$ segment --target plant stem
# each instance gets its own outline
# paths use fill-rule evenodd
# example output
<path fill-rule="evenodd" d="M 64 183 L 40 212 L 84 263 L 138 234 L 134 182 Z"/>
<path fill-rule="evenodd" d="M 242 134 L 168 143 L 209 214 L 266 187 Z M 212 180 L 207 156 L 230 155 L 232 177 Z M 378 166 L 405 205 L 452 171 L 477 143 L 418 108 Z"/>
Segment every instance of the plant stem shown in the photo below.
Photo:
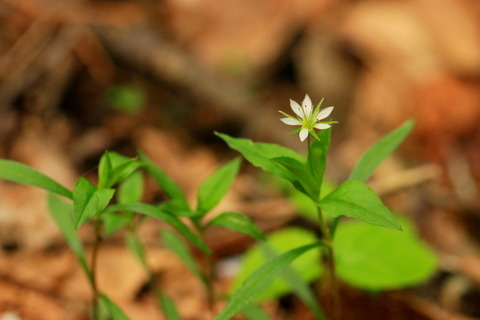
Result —
<path fill-rule="evenodd" d="M 213 259 L 211 254 L 205 253 L 206 265 L 206 277 L 207 295 L 207 299 L 209 311 L 210 315 L 209 314 L 209 319 L 213 318 L 214 314 L 215 297 L 214 280 L 214 269 L 213 271 L 214 266 Z"/>
<path fill-rule="evenodd" d="M 207 294 L 207 303 L 209 314 L 207 319 L 212 319 L 214 316 L 215 294 L 216 296 L 214 285 L 214 263 L 212 255 L 213 254 L 202 251 L 203 252 L 205 264 L 204 265 L 204 283 L 206 288 Z M 206 229 L 202 224 L 200 220 L 193 220 L 194 224 L 201 236 L 204 243 L 206 243 L 205 230 Z"/>
<path fill-rule="evenodd" d="M 327 269 L 327 276 L 331 291 L 332 295 L 331 298 L 333 314 L 333 319 L 336 320 L 340 319 L 341 312 L 340 303 L 340 299 L 338 283 L 335 270 L 335 264 L 334 251 L 332 241 L 332 236 L 323 216 L 322 210 L 317 206 L 317 212 L 321 231 L 323 240 L 326 245 L 327 253 L 326 251 L 325 262 Z"/>
<path fill-rule="evenodd" d="M 128 226 L 128 235 L 132 240 L 134 244 L 135 242 L 136 250 L 131 248 L 132 252 L 139 261 L 143 268 L 148 278 L 147 287 L 153 293 L 156 298 L 161 311 L 166 319 L 169 315 L 168 305 L 167 307 L 166 303 L 166 299 L 168 299 L 157 286 L 156 283 L 155 274 L 151 267 L 148 265 L 145 253 L 145 248 L 144 244 L 140 240 L 138 233 L 138 228 L 141 220 L 132 219 Z"/>
<path fill-rule="evenodd" d="M 97 216 L 94 220 L 94 224 L 95 240 L 93 246 L 91 260 L 91 279 L 90 284 L 92 288 L 93 296 L 92 307 L 93 319 L 96 320 L 98 319 L 99 307 L 98 303 L 99 301 L 99 293 L 97 285 L 97 258 L 100 245 L 102 239 L 100 227 L 100 222 Z"/>
<path fill-rule="evenodd" d="M 335 262 L 333 244 L 332 242 L 334 229 L 330 230 L 324 218 L 321 208 L 317 205 L 317 214 L 320 228 L 322 235 L 322 239 L 326 246 L 326 255 L 321 258 L 325 260 L 321 262 L 326 264 L 327 271 L 327 280 L 330 286 L 331 294 L 331 302 L 332 306 L 333 320 L 337 320 L 340 319 L 340 299 L 338 283 L 335 270 Z M 311 161 L 310 157 L 311 153 L 311 140 L 310 135 L 307 138 L 307 153 L 307 161 Z M 320 195 L 318 195 L 316 199 L 311 199 L 315 202 L 320 201 Z M 336 223 L 338 223 L 337 219 L 333 227 L 336 227 Z"/>

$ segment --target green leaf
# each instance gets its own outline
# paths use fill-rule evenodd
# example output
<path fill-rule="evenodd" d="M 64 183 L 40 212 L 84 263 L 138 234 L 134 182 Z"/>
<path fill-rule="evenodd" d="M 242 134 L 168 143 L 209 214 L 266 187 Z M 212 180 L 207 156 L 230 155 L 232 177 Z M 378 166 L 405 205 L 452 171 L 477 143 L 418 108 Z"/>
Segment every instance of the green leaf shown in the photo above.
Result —
<path fill-rule="evenodd" d="M 143 91 L 139 88 L 135 86 L 131 85 L 125 85 L 121 86 L 113 86 L 109 88 L 104 92 L 104 96 L 112 107 L 117 110 L 123 112 L 127 114 L 133 114 L 138 112 L 144 107 L 145 101 L 145 95 Z"/>
<path fill-rule="evenodd" d="M 113 170 L 111 161 L 108 152 L 105 152 L 100 159 L 98 166 L 98 186 L 101 187 L 105 186 L 109 183 L 110 177 L 112 170 Z"/>
<path fill-rule="evenodd" d="M 318 224 L 318 214 L 317 209 L 316 202 L 306 195 L 290 187 L 287 192 L 288 199 L 294 206 L 300 215 Z M 333 191 L 335 187 L 333 183 L 327 179 L 324 179 L 321 187 L 321 191 L 320 198 L 324 197 Z"/>
<path fill-rule="evenodd" d="M 288 283 L 292 290 L 307 306 L 310 310 L 314 314 L 316 319 L 325 320 L 326 318 L 314 294 L 308 285 L 297 271 L 289 266 L 288 266 L 280 273 L 280 277 Z M 266 244 L 262 246 L 265 256 L 271 259 L 278 255 L 274 249 Z"/>
<path fill-rule="evenodd" d="M 243 283 L 230 299 L 227 305 L 215 319 L 216 320 L 225 320 L 230 319 L 235 315 L 240 312 L 265 290 L 275 278 L 284 268 L 301 255 L 310 250 L 319 246 L 320 245 L 317 243 L 312 244 L 293 249 L 269 261 L 253 272 Z"/>
<path fill-rule="evenodd" d="M 183 200 L 179 199 L 171 199 L 171 200 L 164 202 L 159 205 L 162 209 L 162 210 L 167 211 L 176 216 L 181 217 L 198 217 L 197 213 L 190 208 Z"/>
<path fill-rule="evenodd" d="M 260 168 L 277 176 L 281 177 L 290 181 L 293 180 L 291 173 L 285 168 L 271 159 L 275 158 L 284 157 L 293 158 L 302 163 L 304 160 L 302 156 L 292 150 L 275 144 L 261 143 L 255 143 L 248 139 L 234 138 L 225 134 L 215 133 L 218 136 L 224 140 L 229 146 L 231 148 L 239 152 L 251 163 L 255 166 Z"/>
<path fill-rule="evenodd" d="M 70 248 L 75 255 L 87 277 L 92 281 L 92 277 L 85 255 L 84 249 L 82 243 L 75 230 L 72 218 L 72 214 L 73 208 L 71 204 L 67 204 L 50 192 L 47 199 L 50 213 L 59 228 Z"/>
<path fill-rule="evenodd" d="M 91 218 L 104 210 L 109 203 L 113 196 L 115 191 L 114 189 L 98 189 L 82 176 L 77 182 L 73 192 L 74 224 L 75 228 L 77 229 Z"/>
<path fill-rule="evenodd" d="M 294 248 L 299 247 L 317 241 L 316 235 L 312 232 L 298 228 L 290 227 L 267 235 L 266 244 L 277 253 L 282 254 Z M 242 260 L 241 267 L 231 287 L 230 292 L 236 291 L 249 276 L 255 270 L 266 263 L 268 259 L 265 257 L 264 250 L 260 244 L 256 244 L 249 249 Z M 310 251 L 295 261 L 290 267 L 296 271 L 304 282 L 308 283 L 318 278 L 322 271 L 322 267 L 320 263 L 320 249 Z M 256 299 L 260 301 L 275 299 L 292 291 L 292 287 L 283 279 L 280 277 L 273 281 L 271 285 Z"/>
<path fill-rule="evenodd" d="M 331 129 L 327 129 L 325 130 L 321 130 L 318 134 L 319 139 L 314 139 L 309 148 L 307 159 L 307 165 L 310 170 L 311 176 L 312 181 L 314 181 L 315 199 L 319 196 L 321 187 L 323 182 L 323 178 L 326 166 L 326 162 L 327 154 L 329 148 L 330 142 Z"/>
<path fill-rule="evenodd" d="M 72 193 L 67 189 L 52 179 L 30 167 L 21 163 L 15 161 L 0 159 L 0 179 L 3 179 L 14 182 L 33 186 L 38 187 L 57 194 L 63 196 L 67 198 L 72 199 Z"/>
<path fill-rule="evenodd" d="M 237 158 L 223 165 L 207 178 L 203 182 L 199 188 L 197 198 L 197 213 L 202 216 L 216 206 L 225 195 L 233 182 L 238 171 L 241 161 L 239 158 Z"/>
<path fill-rule="evenodd" d="M 103 294 L 100 294 L 100 299 L 110 314 L 112 318 L 112 320 L 129 320 L 129 319 L 117 305 Z"/>
<path fill-rule="evenodd" d="M 143 187 L 144 187 L 142 174 L 139 172 L 134 172 L 119 185 L 117 194 L 117 198 L 119 203 L 129 203 L 140 202 L 143 195 Z"/>
<path fill-rule="evenodd" d="M 351 173 L 348 179 L 353 180 L 366 181 L 383 160 L 387 157 L 399 146 L 412 130 L 415 124 L 414 120 L 408 120 L 398 128 L 382 138 L 366 152 L 354 168 Z"/>
<path fill-rule="evenodd" d="M 163 244 L 175 253 L 190 271 L 191 271 L 207 286 L 208 284 L 204 274 L 202 273 L 201 269 L 191 254 L 187 247 L 183 242 L 174 232 L 167 230 L 163 230 L 161 234 Z"/>
<path fill-rule="evenodd" d="M 135 255 L 139 262 L 140 262 L 147 273 L 151 271 L 150 270 L 145 256 L 145 250 L 143 245 L 135 233 L 131 232 L 129 232 L 126 239 L 128 248 L 129 248 L 131 252 Z"/>
<path fill-rule="evenodd" d="M 105 212 L 101 214 L 101 219 L 103 223 L 105 236 L 110 236 L 116 232 L 129 224 L 133 217 L 133 215 L 127 214 L 129 215 L 123 214 L 123 215 L 116 212 L 112 213 L 113 212 Z"/>
<path fill-rule="evenodd" d="M 365 222 L 397 230 L 401 230 L 401 226 L 389 210 L 371 188 L 359 181 L 353 180 L 345 182 L 338 187 L 324 198 L 317 203 L 324 212 L 334 217 L 343 216 L 360 219 Z"/>
<path fill-rule="evenodd" d="M 344 223 L 338 226 L 337 234 L 334 240 L 336 271 L 339 277 L 346 282 L 354 286 L 372 291 L 404 288 L 422 283 L 435 273 L 437 266 L 437 259 L 433 251 L 417 237 L 414 229 L 411 223 L 402 218 L 403 232 L 396 232 L 355 221 Z"/>
<path fill-rule="evenodd" d="M 121 155 L 115 152 L 111 152 L 109 151 L 104 154 L 100 160 L 99 167 L 99 177 L 98 188 L 109 188 L 125 179 L 129 176 L 136 170 L 140 167 L 141 163 L 137 159 L 133 158 L 129 158 Z"/>
<path fill-rule="evenodd" d="M 99 301 L 97 310 L 92 310 L 94 309 L 90 308 L 89 313 L 89 319 L 108 320 L 112 320 L 112 318 L 110 315 L 108 310 L 107 309 L 105 304 L 101 302 L 100 298 L 99 296 Z"/>
<path fill-rule="evenodd" d="M 176 204 L 180 208 L 186 209 L 190 210 L 186 199 L 183 193 L 180 188 L 163 170 L 157 166 L 144 154 L 140 152 L 140 157 L 143 163 L 144 168 L 150 173 L 155 181 L 162 189 Z"/>
<path fill-rule="evenodd" d="M 171 299 L 166 295 L 161 293 L 157 293 L 157 298 L 161 307 L 162 313 L 164 314 L 165 318 L 165 319 L 172 320 L 181 320 L 181 318 L 177 309 L 172 299 Z"/>
<path fill-rule="evenodd" d="M 203 241 L 196 235 L 177 217 L 169 212 L 165 211 L 160 207 L 141 203 L 134 203 L 130 204 L 118 204 L 107 207 L 109 212 L 120 211 L 131 211 L 135 212 L 159 219 L 167 223 L 173 227 L 193 244 L 201 249 L 205 252 L 210 253 L 210 249 L 208 249 Z"/>
<path fill-rule="evenodd" d="M 314 199 L 318 198 L 319 188 L 312 174 L 306 165 L 292 158 L 284 157 L 279 157 L 271 159 L 279 164 L 283 166 L 291 173 L 291 177 L 288 179 L 297 190 L 305 194 Z"/>
<path fill-rule="evenodd" d="M 259 240 L 265 240 L 265 237 L 259 228 L 247 217 L 239 213 L 231 212 L 224 212 L 209 221 L 208 226 L 215 225 L 222 226 L 231 230 L 239 232 L 250 236 Z"/>
<path fill-rule="evenodd" d="M 118 203 L 133 203 L 140 202 L 143 195 L 143 175 L 138 170 L 120 183 L 117 190 L 116 197 Z M 104 228 L 106 236 L 109 236 L 130 223 L 135 216 L 133 212 L 123 212 L 123 214 L 117 213 L 102 214 L 102 220 L 104 223 Z"/>
<path fill-rule="evenodd" d="M 255 304 L 251 304 L 249 305 L 243 309 L 242 313 L 247 319 L 254 320 L 269 320 L 269 317 L 267 313 L 259 306 Z"/>
<path fill-rule="evenodd" d="M 111 185 L 113 185 L 121 182 L 127 178 L 137 170 L 141 166 L 141 162 L 136 158 L 130 158 L 122 156 L 116 153 L 112 153 L 110 156 L 113 165 L 113 169 L 111 175 Z"/>

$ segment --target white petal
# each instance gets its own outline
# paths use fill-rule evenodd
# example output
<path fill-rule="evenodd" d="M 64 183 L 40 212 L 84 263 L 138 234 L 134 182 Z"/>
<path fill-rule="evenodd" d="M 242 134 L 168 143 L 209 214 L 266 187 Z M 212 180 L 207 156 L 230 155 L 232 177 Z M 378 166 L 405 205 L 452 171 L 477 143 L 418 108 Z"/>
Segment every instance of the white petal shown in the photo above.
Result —
<path fill-rule="evenodd" d="M 304 128 L 300 131 L 299 135 L 300 139 L 302 142 L 307 138 L 309 133 L 308 129 Z"/>
<path fill-rule="evenodd" d="M 284 118 L 280 119 L 282 122 L 288 125 L 301 125 L 301 123 L 298 119 L 290 118 L 286 117 L 288 118 Z"/>
<path fill-rule="evenodd" d="M 304 99 L 302 103 L 303 108 L 305 112 L 306 117 L 310 117 L 312 113 L 313 109 L 312 102 L 308 94 L 306 94 Z"/>
<path fill-rule="evenodd" d="M 314 127 L 317 129 L 321 130 L 330 128 L 332 126 L 328 124 L 319 123 L 321 124 L 316 124 Z"/>
<path fill-rule="evenodd" d="M 324 119 L 330 115 L 334 108 L 335 107 L 331 106 L 324 109 L 319 112 L 316 118 L 317 121 Z"/>
<path fill-rule="evenodd" d="M 295 114 L 303 119 L 303 115 L 302 108 L 298 103 L 290 99 L 290 104 L 291 108 Z"/>

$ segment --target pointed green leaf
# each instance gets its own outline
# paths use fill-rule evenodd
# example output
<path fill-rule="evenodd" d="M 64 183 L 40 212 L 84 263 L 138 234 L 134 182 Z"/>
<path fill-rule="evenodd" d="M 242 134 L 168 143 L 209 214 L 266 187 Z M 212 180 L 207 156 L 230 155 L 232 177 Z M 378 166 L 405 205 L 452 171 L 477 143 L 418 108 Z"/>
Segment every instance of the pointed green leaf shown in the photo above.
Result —
<path fill-rule="evenodd" d="M 256 270 L 249 276 L 238 290 L 231 297 L 227 305 L 215 319 L 216 320 L 228 320 L 240 312 L 246 307 L 259 295 L 266 289 L 275 278 L 284 268 L 301 255 L 319 245 L 318 243 L 312 244 L 293 249 L 269 261 Z"/>
<path fill-rule="evenodd" d="M 142 197 L 143 193 L 144 182 L 142 174 L 139 172 L 134 172 L 119 185 L 118 190 L 116 197 L 117 197 L 119 203 L 129 203 L 140 202 Z"/>
<path fill-rule="evenodd" d="M 278 157 L 272 159 L 272 160 L 286 168 L 291 174 L 291 180 L 289 180 L 296 189 L 314 199 L 317 199 L 319 191 L 319 187 L 312 174 L 306 165 L 292 158 L 284 157 Z"/>
<path fill-rule="evenodd" d="M 105 303 L 102 302 L 99 296 L 99 301 L 97 310 L 90 308 L 89 313 L 89 315 L 91 319 L 106 320 L 112 320 L 112 318 L 107 308 L 106 307 Z"/>
<path fill-rule="evenodd" d="M 162 241 L 166 247 L 167 247 L 175 253 L 190 271 L 196 275 L 205 285 L 207 285 L 207 281 L 203 273 L 187 247 L 183 242 L 174 232 L 167 230 L 163 230 L 161 234 Z"/>
<path fill-rule="evenodd" d="M 275 175 L 286 179 L 290 181 L 293 179 L 291 173 L 282 166 L 272 160 L 272 158 L 285 157 L 293 158 L 300 162 L 304 161 L 303 157 L 292 150 L 275 144 L 261 143 L 255 143 L 248 139 L 234 138 L 225 134 L 215 133 L 218 136 L 224 140 L 229 146 L 231 148 L 239 152 L 251 163 L 255 166 L 260 168 Z"/>
<path fill-rule="evenodd" d="M 120 183 L 117 190 L 116 197 L 118 203 L 139 203 L 143 195 L 143 177 L 142 172 L 136 171 Z M 133 212 L 123 212 L 123 214 L 117 213 L 110 213 L 102 214 L 102 219 L 104 227 L 105 235 L 108 236 L 114 233 L 129 224 L 135 216 Z"/>
<path fill-rule="evenodd" d="M 343 183 L 319 202 L 318 204 L 322 210 L 333 217 L 344 216 L 360 219 L 368 223 L 394 229 L 401 230 L 401 226 L 389 210 L 371 188 L 359 181 L 351 180 Z"/>
<path fill-rule="evenodd" d="M 140 157 L 143 163 L 144 168 L 150 173 L 157 184 L 178 206 L 189 210 L 189 207 L 186 199 L 182 191 L 178 185 L 160 168 L 153 163 L 144 153 L 140 153 Z"/>
<path fill-rule="evenodd" d="M 160 207 L 141 203 L 134 203 L 130 204 L 118 204 L 107 207 L 109 212 L 120 211 L 131 211 L 142 214 L 159 219 L 167 223 L 173 227 L 193 244 L 201 249 L 205 252 L 210 253 L 210 250 L 206 246 L 204 242 L 196 235 L 177 217 L 169 212 L 165 211 Z"/>
<path fill-rule="evenodd" d="M 105 209 L 114 195 L 115 189 L 98 189 L 82 176 L 77 182 L 73 192 L 74 210 L 74 227 L 77 229 L 89 219 L 93 217 Z"/>
<path fill-rule="evenodd" d="M 128 177 L 140 167 L 140 161 L 139 163 L 137 159 L 128 159 L 127 157 L 128 160 L 114 168 L 112 172 L 112 175 L 109 187 L 118 183 L 122 181 Z"/>
<path fill-rule="evenodd" d="M 292 290 L 305 304 L 315 316 L 316 320 L 327 320 L 312 290 L 307 283 L 302 277 L 294 268 L 288 266 L 280 273 L 280 277 L 288 283 Z M 268 259 L 271 259 L 279 255 L 277 253 L 271 246 L 265 243 L 262 247 L 263 252 Z"/>
<path fill-rule="evenodd" d="M 241 160 L 237 158 L 223 165 L 207 178 L 203 182 L 199 188 L 197 198 L 197 212 L 199 215 L 203 215 L 215 207 L 225 195 L 229 189 L 235 178 L 239 169 Z"/>
<path fill-rule="evenodd" d="M 265 243 L 277 253 L 282 254 L 290 250 L 316 241 L 318 237 L 312 232 L 307 230 L 294 227 L 289 227 L 269 234 Z M 256 269 L 265 264 L 269 260 L 265 257 L 263 244 L 256 244 L 249 249 L 245 254 L 242 260 L 240 269 L 231 287 L 230 292 L 237 290 L 242 284 Z M 319 261 L 321 260 L 320 255 L 321 251 L 319 249 L 312 250 L 303 255 L 292 263 L 289 267 L 295 270 L 300 276 L 304 283 L 308 283 L 318 278 L 322 272 L 322 267 Z M 266 290 L 257 297 L 258 301 L 272 300 L 280 297 L 288 293 L 292 292 L 292 287 L 281 277 L 277 277 Z"/>
<path fill-rule="evenodd" d="M 307 160 L 307 165 L 310 170 L 311 175 L 314 182 L 315 192 L 315 200 L 319 195 L 320 191 L 323 181 L 323 176 L 325 171 L 326 165 L 326 160 L 330 142 L 331 129 L 325 129 L 327 130 L 322 130 L 317 134 L 319 138 L 314 140 L 310 145 Z"/>
<path fill-rule="evenodd" d="M 131 174 L 140 167 L 141 163 L 137 159 L 133 158 L 129 158 L 121 155 L 115 152 L 111 152 L 109 151 L 104 154 L 101 159 L 99 165 L 99 177 L 98 188 L 109 188 L 114 185 L 124 180 Z"/>
<path fill-rule="evenodd" d="M 257 305 L 252 303 L 243 309 L 242 313 L 247 319 L 252 320 L 268 320 L 270 319 L 268 315 L 261 307 Z"/>
<path fill-rule="evenodd" d="M 100 159 L 98 166 L 98 185 L 99 187 L 103 187 L 107 185 L 110 178 L 109 178 L 111 174 L 112 168 L 112 164 L 108 152 L 105 152 Z"/>
<path fill-rule="evenodd" d="M 100 218 L 102 220 L 104 228 L 104 233 L 106 237 L 108 237 L 129 224 L 133 217 L 133 215 L 129 214 L 120 214 L 116 212 L 103 212 Z"/>
<path fill-rule="evenodd" d="M 157 298 L 161 307 L 162 313 L 164 314 L 165 318 L 165 319 L 172 320 L 181 320 L 180 314 L 179 313 L 172 299 L 171 299 L 166 295 L 161 293 L 157 293 Z"/>
<path fill-rule="evenodd" d="M 103 294 L 100 294 L 100 298 L 102 302 L 105 306 L 113 320 L 129 320 L 129 319 L 125 314 L 116 304 Z"/>
<path fill-rule="evenodd" d="M 308 219 L 318 224 L 318 211 L 316 203 L 310 197 L 305 194 L 291 188 L 287 190 L 287 196 L 290 201 L 294 206 L 299 214 Z M 321 188 L 320 199 L 324 197 L 334 190 L 335 188 L 332 182 L 327 179 L 323 179 L 323 182 Z"/>
<path fill-rule="evenodd" d="M 128 248 L 129 248 L 131 252 L 135 255 L 138 260 L 142 265 L 147 272 L 150 270 L 145 256 L 145 251 L 144 246 L 140 240 L 137 236 L 137 235 L 132 232 L 129 232 L 126 239 Z"/>
<path fill-rule="evenodd" d="M 399 146 L 412 130 L 415 124 L 414 120 L 408 120 L 398 128 L 382 138 L 365 153 L 352 171 L 349 177 L 349 180 L 353 180 L 366 181 L 383 160 L 387 157 Z"/>
<path fill-rule="evenodd" d="M 403 232 L 396 232 L 355 221 L 340 224 L 334 239 L 336 271 L 340 278 L 353 286 L 369 290 L 385 290 L 398 289 L 420 284 L 425 281 L 435 273 L 437 266 L 437 259 L 433 251 L 417 237 L 412 224 L 406 220 L 401 219 Z"/>
<path fill-rule="evenodd" d="M 72 205 L 64 202 L 52 193 L 48 193 L 48 204 L 50 213 L 64 237 L 70 248 L 72 250 L 80 264 L 83 270 L 89 279 L 92 280 L 91 274 L 85 255 L 84 249 L 82 243 L 75 230 L 73 223 L 72 217 L 73 209 Z"/>
<path fill-rule="evenodd" d="M 208 225 L 215 225 L 222 226 L 231 230 L 239 232 L 250 236 L 259 240 L 265 240 L 265 237 L 259 228 L 247 217 L 239 213 L 231 212 L 224 212 L 219 215 L 210 221 L 209 221 Z"/>
<path fill-rule="evenodd" d="M 14 182 L 33 186 L 38 187 L 57 194 L 68 198 L 72 200 L 72 193 L 67 189 L 52 179 L 32 168 L 16 161 L 0 159 L 0 179 L 3 179 Z"/>
<path fill-rule="evenodd" d="M 194 211 L 181 199 L 176 198 L 178 199 L 172 199 L 168 201 L 164 202 L 159 205 L 162 209 L 163 210 L 168 212 L 176 216 L 181 217 L 198 217 L 198 214 Z"/>

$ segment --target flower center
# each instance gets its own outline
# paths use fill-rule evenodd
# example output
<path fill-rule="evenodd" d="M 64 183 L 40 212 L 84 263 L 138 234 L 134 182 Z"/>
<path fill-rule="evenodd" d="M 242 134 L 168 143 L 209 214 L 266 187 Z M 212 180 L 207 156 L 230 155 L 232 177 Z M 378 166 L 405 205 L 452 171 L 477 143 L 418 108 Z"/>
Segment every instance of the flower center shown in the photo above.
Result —
<path fill-rule="evenodd" d="M 309 129 L 313 129 L 315 124 L 316 124 L 315 120 L 313 118 L 309 117 L 310 118 L 303 119 L 302 123 L 302 127 L 311 130 Z"/>

